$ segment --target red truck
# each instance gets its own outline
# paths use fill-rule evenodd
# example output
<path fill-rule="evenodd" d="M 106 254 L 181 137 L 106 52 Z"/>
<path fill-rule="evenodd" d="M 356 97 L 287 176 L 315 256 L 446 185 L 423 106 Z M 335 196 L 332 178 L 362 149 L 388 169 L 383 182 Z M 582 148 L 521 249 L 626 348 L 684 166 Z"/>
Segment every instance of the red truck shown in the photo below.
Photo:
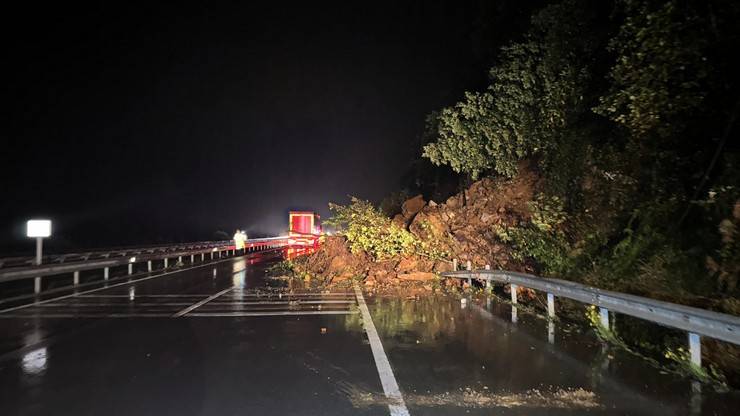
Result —
<path fill-rule="evenodd" d="M 317 244 L 322 234 L 322 230 L 320 217 L 317 213 L 309 211 L 289 211 L 289 235 L 291 245 L 302 245 L 313 246 Z"/>

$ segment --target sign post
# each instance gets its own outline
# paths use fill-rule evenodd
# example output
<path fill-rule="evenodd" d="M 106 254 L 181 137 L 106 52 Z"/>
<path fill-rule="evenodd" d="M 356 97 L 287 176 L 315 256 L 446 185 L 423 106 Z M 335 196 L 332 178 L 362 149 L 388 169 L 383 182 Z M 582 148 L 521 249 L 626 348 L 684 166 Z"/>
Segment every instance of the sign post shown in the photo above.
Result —
<path fill-rule="evenodd" d="M 27 237 L 36 238 L 36 255 L 35 264 L 39 266 L 42 262 L 43 244 L 43 238 L 51 236 L 51 220 L 27 220 Z"/>

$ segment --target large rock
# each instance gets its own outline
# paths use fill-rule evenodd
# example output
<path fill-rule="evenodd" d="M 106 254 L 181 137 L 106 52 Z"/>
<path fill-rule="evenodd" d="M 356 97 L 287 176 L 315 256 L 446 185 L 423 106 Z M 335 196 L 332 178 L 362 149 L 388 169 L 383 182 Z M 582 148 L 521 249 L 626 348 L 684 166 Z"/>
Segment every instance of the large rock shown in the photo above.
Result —
<path fill-rule="evenodd" d="M 400 262 L 396 265 L 395 270 L 400 274 L 415 272 L 419 271 L 424 272 L 428 272 L 434 270 L 435 261 L 431 259 L 426 257 L 420 256 L 409 256 L 401 259 Z"/>
<path fill-rule="evenodd" d="M 427 281 L 431 280 L 435 278 L 435 274 L 430 272 L 413 272 L 411 273 L 403 273 L 398 275 L 398 279 L 402 280 L 413 281 Z"/>
<path fill-rule="evenodd" d="M 416 216 L 409 226 L 409 231 L 423 239 L 439 239 L 446 235 L 447 231 L 447 227 L 441 213 L 432 207 L 431 209 L 425 209 L 416 215 Z"/>
<path fill-rule="evenodd" d="M 491 220 L 495 218 L 495 216 L 491 214 L 487 213 L 483 213 L 480 218 L 480 220 L 483 224 L 487 224 L 492 221 Z"/>
<path fill-rule="evenodd" d="M 414 257 L 405 257 L 400 261 L 396 267 L 396 270 L 400 273 L 407 273 L 418 270 L 418 260 Z"/>
<path fill-rule="evenodd" d="M 415 215 L 423 209 L 426 204 L 421 194 L 407 200 L 403 203 L 401 208 L 403 217 L 409 222 Z"/>
<path fill-rule="evenodd" d="M 345 272 L 349 265 L 349 259 L 347 259 L 346 255 L 337 255 L 331 259 L 330 263 L 326 271 L 332 274 L 341 274 Z"/>
<path fill-rule="evenodd" d="M 367 272 L 368 278 L 372 278 L 378 282 L 382 282 L 386 280 L 395 278 L 396 274 L 395 270 L 396 262 L 392 261 L 386 261 L 384 262 L 373 262 L 369 264 L 369 267 Z"/>
<path fill-rule="evenodd" d="M 439 273 L 451 271 L 453 271 L 453 265 L 451 262 L 445 261 L 436 261 L 433 267 L 433 271 Z"/>
<path fill-rule="evenodd" d="M 335 276 L 333 276 L 331 281 L 334 283 L 348 280 L 354 277 L 356 275 L 350 270 L 345 270 L 345 271 Z"/>

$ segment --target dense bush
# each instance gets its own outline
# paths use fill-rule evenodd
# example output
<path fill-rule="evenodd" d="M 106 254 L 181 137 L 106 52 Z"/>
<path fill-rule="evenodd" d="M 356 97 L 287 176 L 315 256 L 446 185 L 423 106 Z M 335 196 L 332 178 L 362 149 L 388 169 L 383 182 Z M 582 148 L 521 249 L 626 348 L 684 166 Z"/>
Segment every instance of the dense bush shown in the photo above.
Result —
<path fill-rule="evenodd" d="M 543 268 L 546 273 L 553 274 L 559 274 L 568 270 L 571 263 L 571 246 L 567 239 L 563 226 L 565 219 L 562 202 L 558 197 L 550 197 L 540 193 L 534 201 L 530 201 L 528 205 L 532 214 L 529 223 L 512 226 L 493 226 L 498 238 L 503 241 L 511 244 L 511 253 L 514 258 L 523 261 L 529 258 L 535 259 Z"/>
<path fill-rule="evenodd" d="M 352 197 L 350 204 L 345 206 L 331 203 L 329 207 L 332 212 L 332 217 L 325 222 L 337 229 L 339 234 L 345 236 L 353 253 L 365 252 L 376 259 L 381 259 L 401 255 L 411 254 L 415 246 L 416 240 L 413 234 L 393 223 L 389 218 L 367 201 Z"/>
<path fill-rule="evenodd" d="M 440 246 L 439 242 L 422 240 L 403 227 L 395 223 L 380 209 L 373 206 L 370 202 L 353 197 L 349 205 L 328 204 L 333 216 L 326 223 L 335 227 L 339 234 L 346 237 L 353 254 L 366 253 L 376 260 L 398 256 L 417 255 L 437 259 L 445 258 L 449 255 Z M 426 224 L 422 222 L 420 226 L 425 229 Z"/>

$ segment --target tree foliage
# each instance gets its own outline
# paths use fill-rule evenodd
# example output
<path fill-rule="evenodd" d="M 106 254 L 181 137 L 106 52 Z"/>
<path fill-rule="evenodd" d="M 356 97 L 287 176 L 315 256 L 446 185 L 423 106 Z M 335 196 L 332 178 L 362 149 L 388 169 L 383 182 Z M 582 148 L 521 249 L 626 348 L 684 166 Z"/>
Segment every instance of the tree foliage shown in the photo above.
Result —
<path fill-rule="evenodd" d="M 618 58 L 608 74 L 612 84 L 607 94 L 602 97 L 595 111 L 626 127 L 634 138 L 675 138 L 695 110 L 701 107 L 708 90 L 707 79 L 710 74 L 710 65 L 707 58 L 708 25 L 687 2 L 672 0 L 663 2 L 640 0 L 621 0 L 626 15 L 617 35 L 609 42 L 609 49 Z"/>
<path fill-rule="evenodd" d="M 474 178 L 490 170 L 511 178 L 517 173 L 517 161 L 527 157 L 545 155 L 557 145 L 557 132 L 576 119 L 581 108 L 584 94 L 581 88 L 589 77 L 589 70 L 577 59 L 592 47 L 592 43 L 572 41 L 588 19 L 575 7 L 576 1 L 567 1 L 562 4 L 548 7 L 533 18 L 533 29 L 524 41 L 503 48 L 499 64 L 490 70 L 490 85 L 483 93 L 467 92 L 463 100 L 440 111 L 436 121 L 437 140 L 424 146 L 423 154 L 434 163 L 448 165 L 456 172 L 469 174 Z"/>
<path fill-rule="evenodd" d="M 739 5 L 729 0 L 616 0 L 601 2 L 563 0 L 536 13 L 524 38 L 503 48 L 489 73 L 490 83 L 480 91 L 466 92 L 460 101 L 434 114 L 428 125 L 432 140 L 423 147 L 423 155 L 436 165 L 448 165 L 456 172 L 476 177 L 489 174 L 514 177 L 522 159 L 531 159 L 544 179 L 539 198 L 530 204 L 531 218 L 517 225 L 494 227 L 498 237 L 512 245 L 513 254 L 523 260 L 533 260 L 547 273 L 584 279 L 598 285 L 638 291 L 660 290 L 697 293 L 737 293 L 738 268 L 737 219 L 731 212 L 737 200 L 729 197 L 712 205 L 724 207 L 722 216 L 695 209 L 689 221 L 679 224 L 689 207 L 710 200 L 703 185 L 715 191 L 737 186 L 736 148 L 723 149 L 711 138 L 736 134 L 740 91 L 740 70 L 726 59 L 740 48 Z"/>

